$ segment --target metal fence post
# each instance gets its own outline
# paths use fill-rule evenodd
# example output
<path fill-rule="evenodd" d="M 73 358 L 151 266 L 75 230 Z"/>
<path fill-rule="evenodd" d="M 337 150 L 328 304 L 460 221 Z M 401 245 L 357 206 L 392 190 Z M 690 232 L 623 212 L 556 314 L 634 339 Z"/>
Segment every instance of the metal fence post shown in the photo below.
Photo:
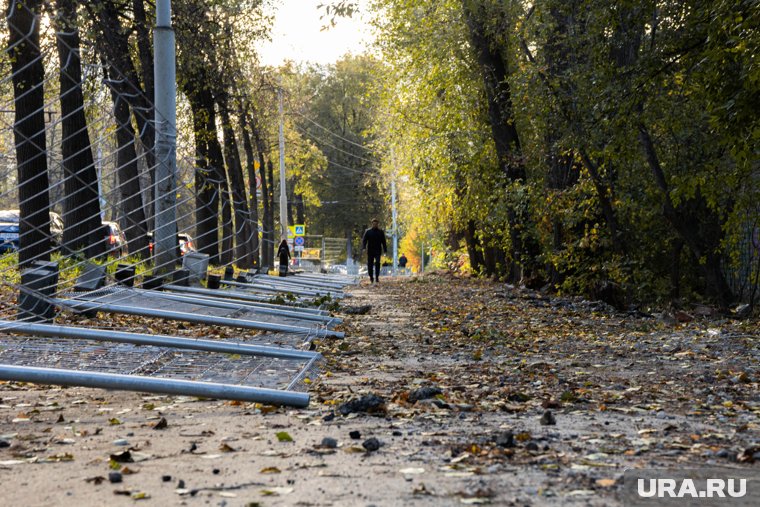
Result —
<path fill-rule="evenodd" d="M 156 5 L 156 26 L 154 30 L 155 129 L 155 150 L 156 156 L 155 183 L 155 211 L 154 256 L 155 269 L 159 275 L 173 272 L 177 258 L 176 191 L 176 95 L 175 37 L 171 24 L 171 11 L 170 0 L 157 0 Z"/>

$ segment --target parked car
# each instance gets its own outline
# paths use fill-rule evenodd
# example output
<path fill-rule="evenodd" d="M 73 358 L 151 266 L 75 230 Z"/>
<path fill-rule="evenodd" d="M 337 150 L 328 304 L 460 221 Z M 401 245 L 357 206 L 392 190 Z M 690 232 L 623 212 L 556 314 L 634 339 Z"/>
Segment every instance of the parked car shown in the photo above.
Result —
<path fill-rule="evenodd" d="M 186 233 L 178 233 L 178 244 L 181 257 L 182 256 L 189 252 L 194 252 L 198 250 L 196 250 L 192 236 Z M 148 235 L 149 241 L 149 250 L 152 256 L 153 250 L 153 233 L 149 231 Z"/>
<path fill-rule="evenodd" d="M 125 235 L 118 224 L 118 223 L 110 221 L 103 221 L 103 233 L 106 244 L 106 252 L 110 255 L 116 257 L 123 257 L 128 253 L 127 246 L 127 240 Z"/>
<path fill-rule="evenodd" d="M 196 252 L 197 250 L 194 244 L 194 240 L 189 234 L 185 233 L 179 233 L 178 236 L 181 255 L 185 255 L 187 253 L 192 252 Z"/>
<path fill-rule="evenodd" d="M 20 214 L 19 210 L 0 210 L 0 253 L 16 251 L 19 249 Z M 52 247 L 56 249 L 61 247 L 63 236 L 63 221 L 59 214 L 50 211 L 50 228 Z"/>
<path fill-rule="evenodd" d="M 56 249 L 60 248 L 63 243 L 63 237 L 64 223 L 62 218 L 59 214 L 54 212 L 50 212 L 50 230 L 51 234 L 52 246 Z"/>

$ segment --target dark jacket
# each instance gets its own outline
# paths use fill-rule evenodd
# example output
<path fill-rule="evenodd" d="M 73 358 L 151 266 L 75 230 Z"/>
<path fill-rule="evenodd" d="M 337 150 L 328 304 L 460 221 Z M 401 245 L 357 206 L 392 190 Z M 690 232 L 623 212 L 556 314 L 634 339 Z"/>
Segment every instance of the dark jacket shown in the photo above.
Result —
<path fill-rule="evenodd" d="M 278 249 L 277 256 L 279 257 L 280 263 L 284 264 L 288 264 L 287 263 L 290 258 L 290 253 L 288 245 L 286 243 L 285 245 L 281 244 Z"/>
<path fill-rule="evenodd" d="M 387 252 L 387 248 L 385 234 L 383 230 L 378 228 L 370 228 L 365 231 L 362 240 L 362 247 L 367 249 L 368 254 L 379 254 Z"/>

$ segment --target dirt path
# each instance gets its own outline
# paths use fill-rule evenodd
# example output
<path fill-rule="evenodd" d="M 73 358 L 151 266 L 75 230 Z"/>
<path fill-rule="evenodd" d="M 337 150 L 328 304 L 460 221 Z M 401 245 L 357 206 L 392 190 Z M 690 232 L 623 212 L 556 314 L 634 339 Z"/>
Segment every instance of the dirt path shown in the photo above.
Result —
<path fill-rule="evenodd" d="M 432 276 L 419 280 L 356 286 L 345 305 L 368 313 L 346 316 L 347 339 L 317 344 L 326 357 L 322 375 L 312 386 L 313 399 L 309 410 L 273 409 L 256 405 L 74 388 L 51 388 L 0 383 L 0 480 L 3 505 L 214 505 L 239 506 L 262 505 L 431 506 L 488 503 L 496 505 L 618 505 L 623 469 L 631 467 L 719 465 L 750 468 L 759 444 L 758 351 L 757 322 L 697 319 L 687 323 L 614 313 L 600 305 L 574 300 L 557 300 L 491 283 Z M 375 394 L 386 402 L 371 413 L 351 412 L 342 403 Z M 120 472 L 122 483 L 109 483 L 109 473 Z M 127 449 L 133 462 L 116 463 Z M 153 428 L 164 418 L 165 429 Z"/>

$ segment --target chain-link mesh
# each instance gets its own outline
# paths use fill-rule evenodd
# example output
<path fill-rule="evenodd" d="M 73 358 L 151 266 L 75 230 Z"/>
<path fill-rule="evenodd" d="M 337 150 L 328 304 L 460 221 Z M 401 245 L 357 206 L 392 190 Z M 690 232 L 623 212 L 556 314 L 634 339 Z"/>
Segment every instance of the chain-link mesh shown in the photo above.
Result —
<path fill-rule="evenodd" d="M 119 264 L 130 264 L 140 276 L 166 268 L 171 272 L 179 266 L 156 266 L 152 264 L 152 234 L 155 203 L 154 188 L 156 157 L 153 142 L 156 125 L 152 100 L 145 91 L 130 56 L 114 59 L 114 47 L 119 44 L 102 31 L 107 21 L 92 21 L 92 40 L 79 38 L 75 20 L 68 19 L 60 6 L 45 6 L 40 2 L 9 2 L 2 44 L 5 49 L 0 60 L 0 214 L 0 284 L 15 290 L 20 282 L 19 265 L 26 267 L 35 259 L 58 261 L 60 286 L 72 285 L 89 261 L 105 267 L 110 285 Z M 198 169 L 186 104 L 181 101 L 176 148 L 177 158 L 176 219 L 179 256 L 194 249 L 196 209 L 199 185 L 204 186 L 204 199 L 219 207 L 215 230 L 232 231 L 232 238 L 219 240 L 218 258 L 228 264 L 240 263 L 241 257 L 258 257 L 258 249 L 240 249 L 233 240 L 242 238 L 242 229 L 257 231 L 253 223 L 235 223 L 235 214 L 223 210 L 234 203 L 225 168 Z M 42 216 L 37 211 L 44 206 L 50 214 Z M 19 68 L 20 56 L 25 55 L 28 60 Z M 3 311 L 10 310 L 7 296 Z M 32 126 L 30 119 L 42 120 Z M 37 66 L 41 72 L 28 72 Z"/>
<path fill-rule="evenodd" d="M 213 264 L 255 269 L 259 256 L 258 227 L 248 210 L 255 173 L 244 173 L 229 131 L 210 132 L 211 138 L 198 139 L 188 101 L 179 96 L 176 147 L 176 252 L 170 265 L 155 265 L 152 234 L 155 222 L 157 153 L 154 147 L 156 130 L 164 119 L 156 116 L 147 63 L 129 52 L 130 35 L 118 2 L 105 2 L 92 12 L 93 4 L 62 0 L 54 2 L 8 0 L 1 2 L 7 17 L 0 33 L 0 193 L 0 320 L 0 363 L 157 376 L 282 388 L 304 385 L 304 379 L 316 371 L 316 362 L 250 356 L 238 357 L 225 354 L 83 340 L 13 336 L 2 331 L 12 331 L 13 321 L 54 320 L 56 308 L 86 314 L 119 306 L 225 318 L 241 324 L 274 324 L 292 326 L 290 332 L 250 332 L 246 340 L 293 348 L 309 342 L 327 322 L 283 310 L 281 315 L 256 308 L 250 298 L 232 307 L 212 298 L 171 296 L 121 287 L 142 282 L 146 288 L 153 274 L 177 273 L 183 256 L 195 250 L 201 230 L 198 220 L 203 215 L 214 224 L 204 226 L 203 246 Z M 271 282 L 260 297 L 288 305 L 300 301 L 286 297 L 290 286 Z M 213 160 L 196 156 L 199 144 L 217 147 L 221 155 Z M 212 103 L 210 108 L 229 120 L 230 112 Z"/>
<path fill-rule="evenodd" d="M 297 386 L 303 386 L 303 378 L 314 378 L 318 372 L 319 356 L 308 359 L 291 359 L 185 350 L 168 347 L 147 346 L 99 341 L 36 337 L 13 336 L 0 333 L 0 364 L 12 364 L 18 366 L 40 367 L 80 371 L 147 376 L 278 389 L 293 389 Z M 242 338 L 237 343 L 258 343 L 258 339 Z"/>

